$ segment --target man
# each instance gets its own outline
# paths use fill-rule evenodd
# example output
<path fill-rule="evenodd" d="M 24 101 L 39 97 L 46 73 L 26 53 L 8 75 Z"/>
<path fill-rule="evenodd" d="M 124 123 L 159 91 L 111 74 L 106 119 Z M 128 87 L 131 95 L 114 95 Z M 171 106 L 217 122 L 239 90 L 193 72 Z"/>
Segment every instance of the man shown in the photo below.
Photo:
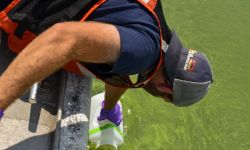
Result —
<path fill-rule="evenodd" d="M 105 87 L 105 98 L 99 120 L 108 119 L 119 125 L 122 119 L 119 105 L 117 103 L 122 94 L 130 87 L 142 87 L 148 92 L 178 106 L 186 106 L 194 103 L 202 99 L 207 92 L 212 79 L 212 70 L 206 57 L 202 54 L 194 50 L 188 50 L 184 48 L 175 32 L 171 32 L 165 22 L 161 8 L 160 1 L 154 0 L 110 0 L 104 1 L 100 0 L 91 7 L 99 6 L 94 12 L 84 14 L 89 15 L 85 21 L 81 22 L 71 22 L 66 20 L 70 15 L 63 16 L 64 22 L 60 23 L 51 23 L 51 26 L 39 27 L 44 22 L 36 18 L 42 18 L 43 15 L 54 11 L 55 9 L 48 10 L 56 5 L 56 1 L 39 1 L 38 5 L 32 6 L 31 13 L 23 15 L 23 12 L 13 13 L 19 9 L 25 9 L 30 7 L 22 7 L 23 2 L 16 8 L 11 11 L 7 9 L 0 14 L 1 27 L 3 31 L 3 38 L 7 38 L 9 48 L 13 50 L 17 49 L 21 49 L 20 53 L 3 74 L 0 78 L 0 119 L 3 115 L 3 111 L 28 88 L 35 82 L 44 78 L 61 68 L 71 61 L 76 60 L 78 69 L 86 74 L 94 75 L 106 82 Z M 139 74 L 137 83 L 133 84 L 127 75 Z M 33 41 L 28 38 L 33 35 L 26 31 L 26 27 L 38 35 Z M 21 2 L 16 0 L 9 8 Z M 28 44 L 20 48 L 24 41 Z M 17 25 L 13 21 L 17 21 L 21 26 Z M 73 14 L 77 11 L 72 11 L 68 14 Z M 38 20 L 37 24 L 33 25 L 31 24 Z M 67 3 L 63 0 L 57 0 L 61 2 Z M 51 19 L 48 17 L 42 20 Z M 158 16 L 161 19 L 159 24 Z M 23 40 L 23 42 L 18 42 L 19 40 Z M 89 70 L 92 72 L 85 72 Z"/>

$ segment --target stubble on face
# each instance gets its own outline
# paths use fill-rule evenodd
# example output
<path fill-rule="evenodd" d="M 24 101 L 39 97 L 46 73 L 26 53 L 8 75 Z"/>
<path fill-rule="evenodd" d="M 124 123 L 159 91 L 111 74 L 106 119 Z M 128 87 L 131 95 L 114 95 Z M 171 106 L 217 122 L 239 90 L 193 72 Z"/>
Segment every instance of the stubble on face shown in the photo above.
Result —
<path fill-rule="evenodd" d="M 172 96 L 164 92 L 162 92 L 157 89 L 157 85 L 151 81 L 150 81 L 142 88 L 145 90 L 150 93 L 150 94 L 154 96 L 163 98 L 165 101 L 170 102 L 172 98 Z"/>

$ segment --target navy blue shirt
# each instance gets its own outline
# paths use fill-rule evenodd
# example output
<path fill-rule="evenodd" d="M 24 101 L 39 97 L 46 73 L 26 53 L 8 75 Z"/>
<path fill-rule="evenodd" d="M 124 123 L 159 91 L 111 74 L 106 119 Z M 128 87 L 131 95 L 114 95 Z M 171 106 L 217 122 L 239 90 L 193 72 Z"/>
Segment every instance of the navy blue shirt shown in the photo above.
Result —
<path fill-rule="evenodd" d="M 109 0 L 99 7 L 87 20 L 109 23 L 115 25 L 119 32 L 121 40 L 121 54 L 116 63 L 112 65 L 103 65 L 93 64 L 87 65 L 91 68 L 94 68 L 94 72 L 103 73 L 115 73 L 123 75 L 127 75 L 140 73 L 152 66 L 158 61 L 160 53 L 159 42 L 160 39 L 158 26 L 156 21 L 153 15 L 140 4 L 134 0 Z"/>

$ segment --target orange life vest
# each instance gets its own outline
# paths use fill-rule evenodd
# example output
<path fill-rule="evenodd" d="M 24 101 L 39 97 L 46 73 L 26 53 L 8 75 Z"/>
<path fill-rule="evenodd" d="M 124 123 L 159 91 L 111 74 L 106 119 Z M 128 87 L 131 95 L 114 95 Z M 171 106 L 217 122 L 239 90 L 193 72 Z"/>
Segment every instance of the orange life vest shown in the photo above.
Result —
<path fill-rule="evenodd" d="M 108 0 L 58 0 L 57 6 L 53 6 L 49 5 L 53 0 L 49 1 L 39 0 L 13 0 L 5 9 L 0 12 L 0 28 L 6 33 L 7 37 L 7 45 L 10 50 L 16 53 L 18 53 L 24 49 L 34 38 L 42 32 L 54 24 L 59 22 L 68 21 L 77 21 L 84 22 L 88 17 L 92 13 L 100 6 Z M 63 68 L 68 71 L 81 75 L 86 75 L 92 77 L 98 78 L 109 84 L 116 86 L 135 88 L 141 87 L 151 79 L 153 75 L 157 70 L 162 62 L 164 53 L 161 48 L 160 58 L 153 68 L 150 68 L 141 74 L 139 76 L 136 83 L 133 83 L 128 76 L 114 75 L 110 77 L 105 77 L 99 76 L 92 72 L 91 69 L 74 60 L 65 65 Z M 160 0 L 135 0 L 147 9 L 154 16 L 158 23 L 160 31 L 160 43 L 162 48 L 162 41 L 168 41 L 167 36 L 163 35 L 164 29 L 168 28 L 166 24 L 164 16 L 162 11 L 161 4 Z M 43 11 L 43 7 L 47 8 L 52 7 L 45 12 Z M 54 9 L 59 7 L 63 9 L 54 10 Z M 37 24 L 40 27 L 36 27 Z M 48 14 L 47 16 L 44 14 Z"/>

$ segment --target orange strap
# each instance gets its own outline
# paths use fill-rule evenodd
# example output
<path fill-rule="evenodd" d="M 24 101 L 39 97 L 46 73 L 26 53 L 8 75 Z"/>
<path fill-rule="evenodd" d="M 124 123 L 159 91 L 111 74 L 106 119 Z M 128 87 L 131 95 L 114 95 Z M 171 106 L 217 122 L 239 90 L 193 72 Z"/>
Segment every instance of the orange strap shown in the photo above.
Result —
<path fill-rule="evenodd" d="M 16 6 L 21 0 L 14 0 L 3 10 L 6 14 Z"/>
<path fill-rule="evenodd" d="M 157 4 L 157 1 L 159 0 L 141 0 L 152 10 L 154 10 Z"/>
<path fill-rule="evenodd" d="M 84 15 L 80 21 L 80 22 L 84 22 L 90 14 L 91 14 L 100 6 L 105 2 L 107 1 L 105 0 L 100 0 L 93 6 L 92 7 L 85 15 Z"/>
<path fill-rule="evenodd" d="M 17 53 L 18 53 L 36 37 L 34 34 L 28 31 L 25 31 L 23 36 L 22 39 L 19 38 L 14 35 L 14 33 L 18 25 L 10 19 L 7 15 L 7 13 L 15 7 L 20 1 L 21 0 L 13 0 L 4 10 L 0 12 L 0 26 L 7 34 L 8 32 L 8 45 L 11 50 Z"/>
<path fill-rule="evenodd" d="M 17 53 L 18 53 L 22 50 L 34 39 L 35 39 L 36 35 L 29 31 L 25 31 L 22 38 L 21 39 L 15 36 L 14 33 L 18 25 L 8 18 L 7 13 L 15 7 L 21 0 L 14 0 L 4 10 L 0 12 L 0 26 L 4 31 L 8 33 L 8 45 L 10 49 Z M 155 17 L 158 23 L 158 24 L 160 31 L 160 48 L 162 45 L 162 33 L 160 25 L 160 22 L 155 12 L 154 11 L 155 6 L 156 8 L 157 0 L 137 0 L 137 1 L 150 11 Z M 66 71 L 77 73 L 75 74 L 83 75 L 83 73 L 82 73 L 77 65 L 77 61 L 73 60 L 67 64 L 63 67 Z M 99 6 L 103 4 L 107 0 L 99 0 L 82 18 L 79 22 L 84 22 L 90 14 L 92 14 Z M 160 59 L 156 68 L 153 73 L 144 83 L 148 82 L 152 78 L 154 73 L 158 70 L 163 60 L 163 52 L 161 49 L 160 58 Z"/>
<path fill-rule="evenodd" d="M 157 21 L 160 32 L 160 47 L 162 47 L 162 33 L 159 19 L 155 12 L 154 11 L 155 6 L 156 8 L 157 0 L 148 0 L 150 1 L 144 0 L 137 0 L 137 1 L 150 11 L 153 14 Z M 151 76 L 145 81 L 144 82 L 134 86 L 134 88 L 141 87 L 141 85 L 145 84 L 150 80 L 151 80 L 156 71 L 158 70 L 160 66 L 163 61 L 164 52 L 160 49 L 160 59 L 157 65 L 157 66 Z M 78 61 L 73 61 L 75 62 L 71 62 L 70 65 L 68 64 L 63 68 L 67 70 L 68 71 L 73 71 L 78 74 L 82 74 L 76 63 Z M 105 0 L 101 0 L 93 6 L 83 17 L 81 20 L 81 22 L 85 21 L 90 14 L 95 10 L 102 4 L 107 1 Z M 83 64 L 82 66 L 85 68 L 86 68 Z M 104 79 L 103 81 L 105 82 Z M 79 64 L 81 64 L 80 62 Z M 98 76 L 97 77 L 98 79 Z"/>
<path fill-rule="evenodd" d="M 160 32 L 160 59 L 156 68 L 152 74 L 147 80 L 143 82 L 145 84 L 153 78 L 153 76 L 160 67 L 164 59 L 164 53 L 162 49 L 161 50 L 162 46 L 162 38 L 163 40 L 161 26 L 160 21 L 157 15 L 154 11 L 155 6 L 156 8 L 157 0 L 148 0 L 150 1 L 144 0 L 136 0 L 140 3 L 151 12 L 154 16 L 158 24 L 158 25 Z"/>
<path fill-rule="evenodd" d="M 63 68 L 68 71 L 71 72 L 75 73 L 79 75 L 83 75 L 83 71 L 82 73 L 77 65 L 77 62 L 79 62 L 75 60 L 73 61 L 72 61 L 65 65 Z M 91 13 L 92 13 L 100 6 L 105 2 L 107 1 L 105 0 L 100 0 L 93 6 L 92 7 L 85 15 L 84 15 L 80 21 L 80 22 L 84 22 Z M 78 63 L 78 64 L 87 69 L 85 66 L 80 63 Z"/>
<path fill-rule="evenodd" d="M 21 0 L 13 0 L 4 10 L 0 12 L 0 27 L 8 33 L 14 33 L 15 30 L 17 26 L 17 24 L 13 22 L 8 18 L 7 13 L 15 7 Z"/>

